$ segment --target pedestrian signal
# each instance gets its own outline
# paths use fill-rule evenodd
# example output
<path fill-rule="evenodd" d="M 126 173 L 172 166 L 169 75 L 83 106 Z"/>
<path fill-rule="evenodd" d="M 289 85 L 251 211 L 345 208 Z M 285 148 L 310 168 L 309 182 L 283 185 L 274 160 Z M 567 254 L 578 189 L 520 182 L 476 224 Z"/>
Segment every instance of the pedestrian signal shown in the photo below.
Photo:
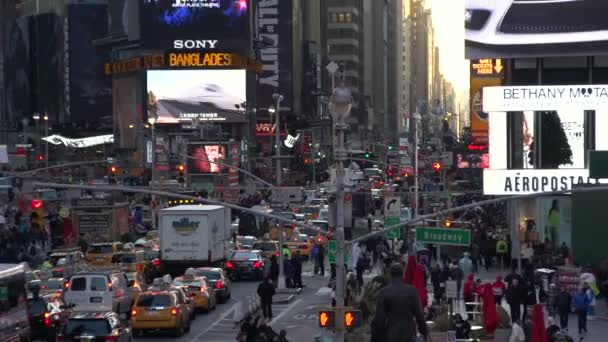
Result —
<path fill-rule="evenodd" d="M 319 326 L 323 328 L 334 328 L 335 326 L 335 312 L 331 310 L 324 310 L 319 312 Z"/>
<path fill-rule="evenodd" d="M 43 202 L 41 200 L 37 199 L 32 199 L 30 205 L 32 210 L 41 209 L 43 205 Z"/>
<path fill-rule="evenodd" d="M 344 325 L 346 329 L 351 329 L 360 328 L 362 325 L 362 315 L 361 311 L 357 310 L 346 310 L 348 311 L 344 311 Z"/>
<path fill-rule="evenodd" d="M 451 228 L 453 224 L 453 222 L 451 220 L 447 219 L 443 221 L 443 226 L 446 228 Z"/>

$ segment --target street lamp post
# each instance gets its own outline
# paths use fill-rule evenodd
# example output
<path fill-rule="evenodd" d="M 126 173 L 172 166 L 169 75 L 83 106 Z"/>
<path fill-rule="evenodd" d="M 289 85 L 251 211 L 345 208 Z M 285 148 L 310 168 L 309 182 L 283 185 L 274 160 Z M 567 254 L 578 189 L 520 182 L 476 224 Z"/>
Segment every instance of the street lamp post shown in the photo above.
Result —
<path fill-rule="evenodd" d="M 335 238 L 337 243 L 336 260 L 336 305 L 339 309 L 344 307 L 345 287 L 345 243 L 344 220 L 344 162 L 347 158 L 347 153 L 345 147 L 345 132 L 349 127 L 346 123 L 346 117 L 350 114 L 352 106 L 352 95 L 350 89 L 343 87 L 338 87 L 333 90 L 330 103 L 331 113 L 334 123 L 334 156 L 334 160 L 336 171 L 336 221 Z M 338 329 L 335 336 L 338 342 L 344 341 L 344 333 L 343 329 Z"/>
<path fill-rule="evenodd" d="M 49 152 L 48 129 L 48 126 L 49 118 L 47 114 L 44 114 L 43 119 L 45 122 L 45 139 L 46 137 L 45 141 L 45 165 L 47 176 L 48 179 L 49 177 L 49 171 L 50 173 L 49 166 L 49 157 L 50 159 Z"/>
<path fill-rule="evenodd" d="M 148 123 L 150 124 L 151 132 L 152 147 L 151 162 L 151 174 L 152 188 L 156 190 L 156 144 L 155 129 L 155 125 L 157 121 L 157 113 L 153 110 L 148 113 Z M 155 197 L 156 196 L 152 195 L 151 200 L 152 228 L 156 230 L 156 222 L 155 201 Z"/>
<path fill-rule="evenodd" d="M 417 217 L 419 214 L 419 183 L 418 174 L 419 170 L 418 165 L 418 158 L 419 160 L 418 153 L 419 153 L 418 149 L 419 131 L 419 123 L 421 119 L 421 115 L 416 111 L 412 116 L 415 125 L 414 130 L 415 134 L 414 143 L 414 162 L 415 176 L 416 174 L 415 181 L 415 188 L 414 192 L 415 198 L 414 202 L 415 204 L 414 217 Z"/>
<path fill-rule="evenodd" d="M 283 100 L 283 96 L 279 94 L 275 93 L 272 96 L 273 100 L 276 101 L 276 108 L 270 107 L 268 112 L 275 115 L 275 138 L 276 178 L 276 188 L 280 187 L 282 182 L 281 156 L 280 125 L 280 104 Z M 284 264 L 283 246 L 284 242 L 283 229 L 283 223 L 279 221 L 279 270 L 278 289 L 286 289 L 285 283 Z"/>

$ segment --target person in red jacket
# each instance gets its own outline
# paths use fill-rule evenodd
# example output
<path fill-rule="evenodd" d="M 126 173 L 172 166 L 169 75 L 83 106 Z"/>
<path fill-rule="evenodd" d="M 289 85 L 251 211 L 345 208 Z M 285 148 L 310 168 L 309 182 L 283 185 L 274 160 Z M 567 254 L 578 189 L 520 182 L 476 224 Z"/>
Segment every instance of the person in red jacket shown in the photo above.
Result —
<path fill-rule="evenodd" d="M 474 281 L 474 277 L 473 274 L 469 274 L 465 283 L 463 287 L 463 298 L 465 303 L 465 307 L 468 314 L 471 315 L 470 312 L 474 311 L 474 305 L 470 304 L 467 304 L 475 301 L 475 295 L 476 285 Z"/>
<path fill-rule="evenodd" d="M 500 275 L 496 277 L 496 281 L 492 284 L 492 288 L 493 294 L 495 298 L 495 303 L 500 306 L 502 302 L 502 299 L 506 290 L 506 286 L 502 279 L 502 275 L 501 277 Z"/>

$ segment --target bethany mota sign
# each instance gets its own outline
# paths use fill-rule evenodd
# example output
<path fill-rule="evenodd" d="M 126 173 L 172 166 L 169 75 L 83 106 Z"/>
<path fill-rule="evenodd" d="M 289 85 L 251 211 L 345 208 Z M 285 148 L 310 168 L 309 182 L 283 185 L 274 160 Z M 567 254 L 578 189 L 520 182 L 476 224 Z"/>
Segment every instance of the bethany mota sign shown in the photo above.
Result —
<path fill-rule="evenodd" d="M 589 169 L 578 169 L 526 170 L 497 170 L 485 169 L 483 176 L 483 187 L 485 195 L 519 195 L 543 192 L 571 190 L 574 186 L 588 184 L 607 183 L 608 180 L 599 180 L 589 178 Z"/>
<path fill-rule="evenodd" d="M 608 85 L 581 85 L 577 86 L 541 86 L 519 87 L 515 86 L 505 87 L 487 87 L 483 89 L 483 112 L 500 112 L 542 110 L 554 110 L 565 107 L 574 107 L 588 109 L 595 109 L 608 105 Z"/>

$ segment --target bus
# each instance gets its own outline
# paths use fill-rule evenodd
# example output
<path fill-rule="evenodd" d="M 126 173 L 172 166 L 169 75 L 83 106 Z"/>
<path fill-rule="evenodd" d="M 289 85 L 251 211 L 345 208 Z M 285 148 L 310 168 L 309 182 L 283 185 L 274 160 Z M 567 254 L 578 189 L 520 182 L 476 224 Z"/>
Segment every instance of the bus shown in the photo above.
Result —
<path fill-rule="evenodd" d="M 24 263 L 19 264 L 0 264 L 0 341 L 30 341 L 30 328 L 28 316 L 26 286 L 26 273 L 30 268 Z"/>

